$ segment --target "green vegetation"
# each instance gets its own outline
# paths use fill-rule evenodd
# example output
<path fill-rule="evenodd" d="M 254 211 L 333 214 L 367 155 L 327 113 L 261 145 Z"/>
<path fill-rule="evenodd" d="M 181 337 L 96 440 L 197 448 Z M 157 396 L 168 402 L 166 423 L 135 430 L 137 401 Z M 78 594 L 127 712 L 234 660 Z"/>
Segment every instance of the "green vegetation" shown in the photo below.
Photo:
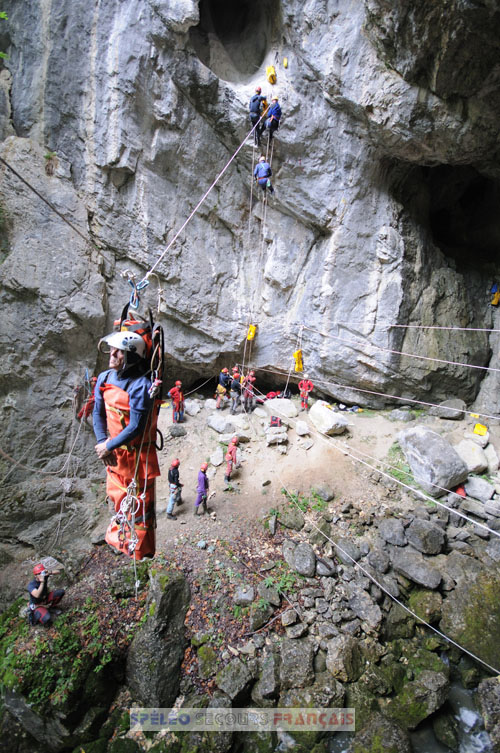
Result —
<path fill-rule="evenodd" d="M 407 464 L 406 459 L 398 442 L 395 442 L 389 449 L 387 456 L 388 462 L 392 467 L 387 470 L 388 474 L 398 481 L 408 484 L 414 484 L 415 482 L 409 465 Z"/>
<path fill-rule="evenodd" d="M 4 20 L 8 20 L 8 17 L 5 11 L 0 11 L 0 19 Z M 8 59 L 8 55 L 5 53 L 0 51 L 0 59 Z"/>

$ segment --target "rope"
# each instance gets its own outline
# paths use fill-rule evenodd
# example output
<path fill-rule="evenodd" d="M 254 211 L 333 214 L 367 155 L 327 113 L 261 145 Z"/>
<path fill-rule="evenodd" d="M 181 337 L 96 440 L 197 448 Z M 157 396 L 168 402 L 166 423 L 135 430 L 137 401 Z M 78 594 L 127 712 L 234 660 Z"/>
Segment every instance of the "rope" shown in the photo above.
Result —
<path fill-rule="evenodd" d="M 500 329 L 472 328 L 461 327 L 451 326 L 423 325 L 407 324 L 391 324 L 386 326 L 392 328 L 407 328 L 445 330 L 454 331 L 475 332 L 496 333 L 500 333 Z"/>
<path fill-rule="evenodd" d="M 202 387 L 213 379 L 217 379 L 217 377 L 214 377 L 212 376 L 200 385 L 199 385 L 191 391 L 184 393 L 184 397 L 186 397 L 196 391 L 202 388 Z"/>
<path fill-rule="evenodd" d="M 142 282 L 148 283 L 148 279 L 160 263 L 181 233 L 191 220 L 220 179 L 225 173 L 247 141 L 248 137 L 252 135 L 259 124 L 262 117 L 259 120 L 247 134 L 232 156 L 204 194 L 188 217 L 176 233 L 163 252 L 157 260 L 146 274 Z"/>
<path fill-rule="evenodd" d="M 306 329 L 313 332 L 316 332 L 324 337 L 330 338 L 352 346 L 353 341 L 355 345 L 360 345 L 364 347 L 368 345 L 377 349 L 390 353 L 429 361 L 433 361 L 450 365 L 455 365 L 467 368 L 471 368 L 495 372 L 500 372 L 499 368 L 488 367 L 446 360 L 433 357 L 428 357 L 395 350 L 383 347 L 370 342 L 363 342 L 359 340 L 352 341 L 343 339 L 339 336 L 328 334 L 307 326 L 308 325 L 301 325 Z"/>
<path fill-rule="evenodd" d="M 423 498 L 442 507 L 450 512 L 458 515 L 473 525 L 479 527 L 500 538 L 500 533 L 481 523 L 475 521 L 464 514 L 459 512 L 455 509 L 448 506 L 427 494 L 421 490 L 415 488 L 391 476 L 380 469 L 355 456 L 349 450 L 363 454 L 375 460 L 375 459 L 359 450 L 351 448 L 347 443 L 343 443 L 341 448 L 336 442 L 330 441 L 323 435 L 314 428 L 311 432 L 328 445 L 337 450 L 389 479 L 391 482 L 395 482 L 401 486 L 417 495 L 419 498 Z M 426 482 L 438 489 L 451 493 L 451 491 L 431 482 Z M 294 425 L 297 422 L 292 418 L 288 417 L 282 412 L 281 416 Z M 394 467 L 383 461 L 375 461 L 390 467 Z M 273 409 L 279 416 L 280 412 L 279 409 Z M 263 397 L 263 393 L 257 390 Z"/>
<path fill-rule="evenodd" d="M 394 395 L 386 393 L 356 387 L 346 384 L 319 379 L 313 376 L 315 383 L 319 385 L 345 389 L 401 401 L 405 403 L 412 403 L 429 407 L 442 407 L 438 404 Z M 285 377 L 287 372 L 281 372 L 276 370 L 268 369 L 261 367 L 255 367 L 259 370 L 279 376 Z M 493 415 L 474 412 L 474 416 L 491 419 L 499 420 L 499 415 Z M 462 411 L 465 413 L 470 413 L 470 411 Z"/>
<path fill-rule="evenodd" d="M 89 243 L 108 263 L 113 264 L 113 260 L 107 257 L 99 247 L 86 236 L 62 214 L 59 210 L 25 179 L 4 159 L 0 156 L 0 162 L 6 167 L 26 186 L 40 199 L 76 233 L 87 243 Z"/>
<path fill-rule="evenodd" d="M 433 631 L 449 643 L 453 645 L 487 668 L 496 675 L 500 674 L 500 670 L 495 668 L 439 630 L 427 622 L 408 607 L 392 594 L 365 568 L 350 556 L 343 548 L 320 529 L 313 520 L 309 520 L 310 524 L 319 532 L 348 560 L 376 585 L 397 604 L 401 607 L 415 619 Z M 293 496 L 277 473 L 281 485 L 284 488 L 289 500 L 292 501 L 300 511 L 300 508 Z"/>

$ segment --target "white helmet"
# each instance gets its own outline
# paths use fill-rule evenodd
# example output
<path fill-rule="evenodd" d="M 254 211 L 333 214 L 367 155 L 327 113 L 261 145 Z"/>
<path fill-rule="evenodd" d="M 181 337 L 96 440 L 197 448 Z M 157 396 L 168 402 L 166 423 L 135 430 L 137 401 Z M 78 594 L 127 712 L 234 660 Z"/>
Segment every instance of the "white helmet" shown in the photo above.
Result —
<path fill-rule="evenodd" d="M 265 162 L 266 160 L 265 156 L 263 155 L 259 157 L 259 162 Z"/>
<path fill-rule="evenodd" d="M 112 348 L 116 348 L 120 350 L 138 355 L 140 358 L 144 358 L 146 354 L 146 344 L 144 340 L 139 334 L 128 331 L 123 331 L 119 332 L 114 332 L 106 336 L 100 341 L 100 345 L 103 343 L 107 343 Z"/>

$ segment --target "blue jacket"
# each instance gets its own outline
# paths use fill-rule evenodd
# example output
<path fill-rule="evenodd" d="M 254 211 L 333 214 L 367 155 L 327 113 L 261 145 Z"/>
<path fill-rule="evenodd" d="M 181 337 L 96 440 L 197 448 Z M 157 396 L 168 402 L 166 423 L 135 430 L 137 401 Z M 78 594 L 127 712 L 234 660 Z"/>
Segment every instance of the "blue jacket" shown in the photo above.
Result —
<path fill-rule="evenodd" d="M 254 177 L 259 180 L 270 177 L 272 174 L 272 170 L 268 162 L 258 162 L 255 168 L 254 173 Z"/>
<path fill-rule="evenodd" d="M 249 107 L 249 113 L 261 114 L 262 108 L 262 103 L 265 99 L 263 95 L 254 94 L 250 100 Z"/>
<path fill-rule="evenodd" d="M 282 115 L 282 112 L 280 106 L 278 102 L 272 104 L 269 109 L 267 113 L 267 117 L 268 119 L 272 117 L 279 122 Z"/>
<path fill-rule="evenodd" d="M 153 405 L 153 401 L 149 395 L 149 389 L 151 385 L 150 377 L 144 375 L 133 378 L 121 378 L 113 368 L 99 374 L 95 389 L 95 403 L 93 415 L 93 422 L 94 432 L 98 443 L 106 441 L 107 437 L 107 426 L 104 399 L 100 388 L 105 383 L 115 385 L 129 394 L 130 417 L 128 426 L 113 439 L 108 441 L 107 447 L 110 451 L 122 445 L 127 444 L 142 433 L 146 425 L 149 413 Z"/>

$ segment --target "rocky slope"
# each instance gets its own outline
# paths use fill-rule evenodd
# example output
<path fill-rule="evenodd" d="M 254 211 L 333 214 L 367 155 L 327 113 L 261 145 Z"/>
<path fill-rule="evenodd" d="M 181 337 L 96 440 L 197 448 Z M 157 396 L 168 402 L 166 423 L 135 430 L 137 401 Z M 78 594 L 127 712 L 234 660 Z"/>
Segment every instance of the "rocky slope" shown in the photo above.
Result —
<path fill-rule="evenodd" d="M 288 369 L 302 323 L 305 365 L 327 394 L 362 402 L 361 394 L 333 386 L 331 382 L 435 400 L 458 396 L 498 412 L 497 373 L 491 372 L 480 384 L 482 371 L 397 355 L 394 350 L 485 366 L 498 351 L 496 335 L 393 328 L 402 322 L 490 328 L 494 321 L 488 293 L 498 268 L 495 258 L 498 235 L 498 55 L 500 16 L 494 5 L 457 1 L 389 4 L 380 0 L 338 2 L 240 2 L 229 10 L 220 0 L 82 3 L 74 0 L 38 3 L 5 1 L 8 21 L 1 23 L 0 46 L 9 55 L 0 74 L 0 154 L 101 250 L 85 242 L 3 165 L 0 174 L 0 239 L 3 285 L 0 294 L 3 315 L 0 396 L 2 450 L 16 459 L 27 452 L 27 466 L 60 471 L 73 436 L 71 431 L 73 386 L 96 367 L 95 343 L 119 312 L 130 290 L 122 274 L 129 269 L 141 279 L 246 135 L 248 99 L 257 83 L 280 96 L 284 117 L 272 158 L 278 197 L 267 208 L 250 198 L 252 148 L 245 146 L 191 223 L 158 267 L 143 300 L 158 307 L 166 329 L 170 372 L 188 377 L 212 371 L 230 359 L 241 359 L 248 320 L 259 326 L 251 357 L 256 366 Z M 37 477 L 35 484 L 13 490 L 6 537 L 15 538 L 41 502 L 48 517 L 60 505 L 57 483 Z M 77 453 L 84 463 L 70 473 L 80 478 L 66 485 L 70 508 L 91 497 L 90 436 Z M 265 84 L 265 67 L 274 63 L 278 78 L 275 88 Z M 27 476 L 4 459 L 12 482 Z"/>

